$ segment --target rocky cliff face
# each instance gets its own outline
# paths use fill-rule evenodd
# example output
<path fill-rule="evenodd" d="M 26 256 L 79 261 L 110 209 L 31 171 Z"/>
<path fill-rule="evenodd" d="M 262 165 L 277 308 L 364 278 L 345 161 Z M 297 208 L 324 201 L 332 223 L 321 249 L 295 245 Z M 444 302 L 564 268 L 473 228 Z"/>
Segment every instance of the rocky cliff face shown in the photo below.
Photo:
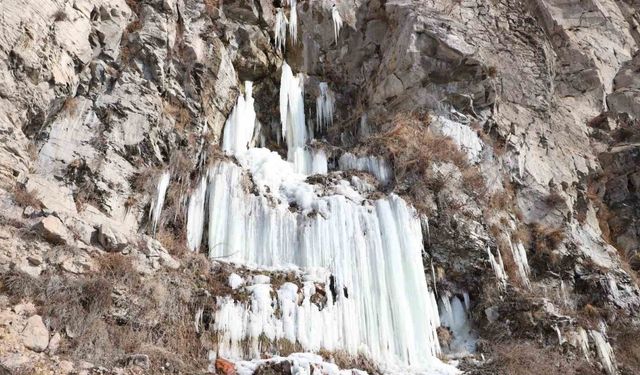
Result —
<path fill-rule="evenodd" d="M 640 346 L 635 341 L 640 306 L 640 4 L 631 0 L 527 1 L 349 0 L 11 0 L 0 3 L 0 372 L 630 374 L 640 372 Z M 265 318 L 286 321 L 288 293 L 293 290 L 296 334 L 270 335 L 264 327 L 251 336 L 251 322 L 235 334 L 224 311 L 250 315 L 271 308 Z M 368 294 L 358 289 L 369 282 L 352 274 L 391 279 L 420 268 L 420 274 L 378 302 L 351 302 Z M 348 215 L 309 244 L 302 233 L 336 216 L 335 208 L 345 200 L 344 213 L 364 207 L 353 227 Z M 298 167 L 293 140 L 299 130 L 307 134 L 299 150 L 314 160 L 293 186 L 280 169 Z M 278 218 L 271 232 L 250 242 L 246 224 L 260 206 L 265 217 Z M 392 263 L 391 252 L 418 256 L 393 269 L 358 268 L 376 248 L 384 255 L 382 264 Z M 331 314 L 332 307 L 366 327 L 352 337 Z M 245 137 L 233 132 L 242 150 L 222 148 L 232 132 L 251 118 Z M 294 88 L 284 88 L 287 68 L 297 74 L 300 102 L 294 106 Z M 370 335 L 373 325 L 382 331 L 383 309 L 390 309 L 389 337 L 376 331 L 376 341 Z M 409 316 L 416 338 L 405 335 L 398 316 Z M 372 225 L 388 217 L 380 213 L 385 202 L 392 202 L 393 221 Z M 377 230 L 386 242 L 377 248 L 366 241 Z M 416 369 L 415 348 L 433 367 Z M 304 327 L 325 327 L 300 339 Z M 254 256 L 264 247 L 274 258 Z M 256 163 L 257 152 L 274 153 Z M 272 161 L 282 168 L 259 170 Z M 408 201 L 407 218 L 397 213 Z M 268 226 L 258 220 L 253 233 Z M 295 309 L 318 312 L 314 318 Z"/>

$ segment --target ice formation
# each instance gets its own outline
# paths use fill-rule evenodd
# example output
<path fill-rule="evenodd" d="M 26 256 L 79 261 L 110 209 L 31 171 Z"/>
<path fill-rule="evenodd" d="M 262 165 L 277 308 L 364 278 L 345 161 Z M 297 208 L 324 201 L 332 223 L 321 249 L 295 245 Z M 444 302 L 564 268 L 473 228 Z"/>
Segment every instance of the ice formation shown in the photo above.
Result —
<path fill-rule="evenodd" d="M 223 139 L 222 148 L 226 153 L 234 155 L 247 150 L 248 146 L 252 139 L 256 122 L 256 114 L 254 108 L 254 100 L 252 96 L 252 82 L 246 80 L 245 85 L 245 96 L 240 95 L 237 100 L 237 103 L 225 124 Z"/>
<path fill-rule="evenodd" d="M 264 337 L 271 343 L 283 339 L 300 345 L 306 350 L 343 350 L 352 354 L 365 353 L 387 367 L 423 369 L 422 373 L 436 374 L 458 372 L 435 358 L 440 352 L 436 329 L 440 323 L 436 299 L 427 284 L 422 261 L 423 244 L 420 217 L 399 196 L 391 195 L 372 201 L 363 198 L 358 189 L 364 185 L 346 180 L 333 181 L 322 187 L 306 182 L 308 173 L 327 173 L 327 157 L 323 150 L 310 150 L 307 146 L 310 136 L 304 116 L 301 81 L 285 63 L 282 68 L 280 105 L 283 135 L 288 145 L 288 160 L 283 160 L 278 153 L 263 148 L 247 147 L 252 121 L 242 121 L 252 116 L 253 107 L 248 105 L 250 91 L 239 102 L 226 125 L 223 147 L 234 154 L 236 162 L 219 160 L 209 167 L 206 179 L 206 192 L 196 189 L 189 200 L 188 227 L 190 248 L 197 248 L 204 235 L 194 228 L 205 228 L 210 257 L 255 268 L 281 269 L 294 267 L 306 275 L 303 284 L 284 283 L 275 291 L 266 276 L 240 281 L 239 277 L 229 277 L 231 287 L 243 288 L 251 297 L 249 303 L 235 301 L 228 297 L 218 297 L 213 329 L 220 334 L 218 354 L 227 358 L 239 359 L 258 356 Z M 312 299 L 320 285 L 324 285 L 325 303 L 314 303 Z M 379 163 L 375 166 L 381 179 L 386 179 L 384 169 Z M 253 183 L 252 193 L 246 187 L 248 175 Z"/>
<path fill-rule="evenodd" d="M 518 273 L 524 285 L 528 287 L 530 283 L 529 279 L 530 269 L 527 258 L 526 251 L 522 243 L 519 242 L 514 245 L 510 240 L 509 242 L 510 246 L 513 256 L 514 261 L 517 267 Z"/>
<path fill-rule="evenodd" d="M 499 250 L 497 251 L 498 259 L 494 257 L 489 246 L 487 246 L 487 252 L 491 266 L 497 278 L 504 287 L 506 285 L 507 275 L 505 271 L 504 266 L 501 255 Z"/>
<path fill-rule="evenodd" d="M 166 170 L 161 176 L 158 182 L 156 196 L 152 205 L 150 212 L 149 211 L 152 224 L 152 232 L 156 233 L 155 232 L 160 218 L 161 213 L 164 203 L 166 192 L 169 185 L 170 179 L 170 173 Z"/>
<path fill-rule="evenodd" d="M 304 84 L 304 78 L 300 75 L 295 76 L 288 64 L 284 62 L 282 67 L 282 71 L 280 87 L 280 115 L 282 127 L 281 128 L 282 135 L 287 143 L 288 155 L 287 159 L 294 164 L 296 172 L 304 174 L 326 173 L 327 169 L 327 157 L 323 150 L 313 150 L 308 147 L 308 143 L 311 138 L 305 119 L 303 90 Z"/>
<path fill-rule="evenodd" d="M 292 44 L 296 44 L 297 42 L 297 0 L 289 0 L 290 7 L 289 24 L 288 23 L 289 29 L 289 33 Z"/>
<path fill-rule="evenodd" d="M 447 327 L 451 330 L 453 338 L 450 344 L 449 351 L 456 355 L 465 355 L 474 352 L 477 339 L 472 331 L 468 315 L 469 303 L 467 294 L 465 294 L 464 300 L 466 304 L 463 303 L 458 296 L 450 296 L 445 294 L 441 296 L 438 304 L 439 314 L 441 321 L 441 325 Z"/>
<path fill-rule="evenodd" d="M 336 5 L 334 4 L 332 7 L 332 18 L 334 29 L 335 41 L 337 45 L 337 41 L 340 31 L 342 27 L 343 21 L 339 13 Z"/>
<path fill-rule="evenodd" d="M 278 8 L 276 14 L 274 29 L 275 39 L 275 45 L 277 50 L 284 50 L 286 46 L 286 37 L 288 20 L 287 19 L 282 8 Z"/>
<path fill-rule="evenodd" d="M 438 117 L 438 123 L 440 127 L 440 132 L 445 136 L 451 137 L 456 144 L 467 154 L 468 159 L 472 162 L 476 162 L 480 160 L 480 155 L 483 148 L 483 144 L 476 132 L 472 130 L 469 126 L 453 121 L 443 117 Z"/>
<path fill-rule="evenodd" d="M 204 227 L 200 224 L 204 222 L 205 212 L 205 203 L 207 187 L 207 180 L 206 176 L 202 176 L 200 182 L 190 196 L 187 211 L 187 244 L 189 249 L 193 251 L 197 250 L 200 246 L 202 241 Z"/>
<path fill-rule="evenodd" d="M 384 158 L 372 156 L 356 156 L 348 152 L 340 157 L 338 162 L 340 170 L 356 170 L 370 173 L 376 177 L 383 185 L 387 185 L 393 177 L 393 173 L 391 167 Z"/>
<path fill-rule="evenodd" d="M 321 82 L 319 85 L 320 94 L 316 100 L 316 129 L 319 130 L 326 129 L 329 125 L 333 124 L 334 109 L 335 103 L 335 98 L 333 93 L 328 86 L 327 82 Z"/>

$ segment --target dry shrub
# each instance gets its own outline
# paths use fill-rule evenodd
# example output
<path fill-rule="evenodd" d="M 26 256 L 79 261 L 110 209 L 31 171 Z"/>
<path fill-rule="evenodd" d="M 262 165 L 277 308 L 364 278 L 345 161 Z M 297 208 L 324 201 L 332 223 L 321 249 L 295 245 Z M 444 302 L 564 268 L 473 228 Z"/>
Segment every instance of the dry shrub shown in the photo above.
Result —
<path fill-rule="evenodd" d="M 163 114 L 166 116 L 175 120 L 175 130 L 179 133 L 183 133 L 186 127 L 190 125 L 193 119 L 191 112 L 186 106 L 186 105 L 180 102 L 176 103 L 170 102 L 164 102 L 163 107 Z"/>
<path fill-rule="evenodd" d="M 186 245 L 187 242 L 185 233 L 182 231 L 177 235 L 163 227 L 158 230 L 155 236 L 156 238 L 171 255 L 180 257 L 188 252 L 188 249 Z"/>
<path fill-rule="evenodd" d="M 412 203 L 419 209 L 426 209 L 421 201 L 429 189 L 436 192 L 448 183 L 448 176 L 434 176 L 429 168 L 435 163 L 450 163 L 456 166 L 462 174 L 464 187 L 472 195 L 476 196 L 484 191 L 484 181 L 481 175 L 468 163 L 466 154 L 460 150 L 451 138 L 435 134 L 428 129 L 430 122 L 429 117 L 412 114 L 404 114 L 396 117 L 393 122 L 395 128 L 385 133 L 371 137 L 367 140 L 366 147 L 371 150 L 375 150 L 379 155 L 381 150 L 393 164 L 396 181 L 407 184 L 407 195 L 412 199 Z"/>
<path fill-rule="evenodd" d="M 205 8 L 207 14 L 212 15 L 214 14 L 216 8 L 217 10 L 218 6 L 219 8 L 220 0 L 204 0 Z"/>
<path fill-rule="evenodd" d="M 30 206 L 36 209 L 41 209 L 42 205 L 41 201 L 37 197 L 37 192 L 32 190 L 27 190 L 26 187 L 20 184 L 14 185 L 13 193 L 13 197 L 17 205 L 21 207 L 28 207 Z"/>
<path fill-rule="evenodd" d="M 141 193 L 146 195 L 150 195 L 155 194 L 159 178 L 162 173 L 162 169 L 152 166 L 151 166 L 141 168 L 141 171 L 135 174 L 131 177 L 130 182 L 131 187 L 134 192 Z"/>
<path fill-rule="evenodd" d="M 515 342 L 505 342 L 493 345 L 491 349 L 491 353 L 493 360 L 487 366 L 489 371 L 493 370 L 492 374 L 499 375 L 593 375 L 599 374 L 599 371 L 594 368 L 579 356 L 563 353 L 557 348 L 545 347 L 541 347 L 536 344 L 529 341 L 519 341 Z"/>
<path fill-rule="evenodd" d="M 548 207 L 553 208 L 557 208 L 566 203 L 564 197 L 563 199 L 562 195 L 555 191 L 553 191 L 544 198 L 545 203 Z"/>
<path fill-rule="evenodd" d="M 640 337 L 640 328 L 636 324 L 624 323 L 619 323 L 610 328 L 609 335 L 613 338 L 611 341 L 614 349 L 617 362 L 620 366 L 621 374 L 623 375 L 640 374 L 640 342 L 637 337 Z"/>

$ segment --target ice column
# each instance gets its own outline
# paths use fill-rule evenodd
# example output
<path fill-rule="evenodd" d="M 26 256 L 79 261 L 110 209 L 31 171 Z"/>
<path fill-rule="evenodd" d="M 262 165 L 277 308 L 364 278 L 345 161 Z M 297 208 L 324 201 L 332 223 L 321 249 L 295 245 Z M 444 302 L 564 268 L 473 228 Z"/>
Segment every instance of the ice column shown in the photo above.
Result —
<path fill-rule="evenodd" d="M 205 204 L 207 184 L 207 177 L 203 176 L 200 182 L 190 197 L 187 212 L 187 244 L 190 250 L 195 251 L 200 247 L 203 235 L 205 216 Z"/>
<path fill-rule="evenodd" d="M 335 98 L 333 92 L 329 88 L 327 82 L 322 82 L 319 84 L 320 94 L 316 100 L 316 129 L 319 130 L 326 129 L 328 125 L 333 124 L 333 119 L 335 103 Z"/>
<path fill-rule="evenodd" d="M 150 211 L 150 216 L 152 224 L 152 232 L 155 233 L 157 228 L 161 213 L 164 203 L 166 193 L 170 180 L 170 175 L 169 171 L 165 171 L 161 176 L 158 182 L 157 191 L 155 199 L 152 205 L 152 209 Z"/>
<path fill-rule="evenodd" d="M 232 112 L 225 124 L 222 147 L 223 150 L 228 154 L 234 155 L 247 150 L 253 136 L 256 120 L 256 114 L 254 108 L 254 100 L 252 96 L 252 82 L 245 80 L 245 96 L 240 95 Z"/>

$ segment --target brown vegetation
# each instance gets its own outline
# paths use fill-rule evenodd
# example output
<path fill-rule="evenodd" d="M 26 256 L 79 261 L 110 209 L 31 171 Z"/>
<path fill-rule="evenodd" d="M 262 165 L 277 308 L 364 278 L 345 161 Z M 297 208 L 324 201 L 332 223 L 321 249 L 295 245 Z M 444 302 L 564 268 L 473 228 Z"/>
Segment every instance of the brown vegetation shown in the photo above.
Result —
<path fill-rule="evenodd" d="M 42 209 L 42 204 L 37 197 L 37 193 L 31 190 L 27 190 L 24 186 L 20 184 L 15 184 L 13 191 L 13 197 L 17 205 L 21 207 L 32 207 L 36 209 Z"/>
<path fill-rule="evenodd" d="M 465 153 L 460 150 L 451 138 L 435 134 L 429 130 L 430 121 L 428 115 L 422 115 L 411 114 L 396 117 L 393 122 L 394 126 L 392 130 L 369 138 L 366 145 L 367 148 L 386 155 L 393 165 L 397 184 L 406 186 L 404 193 L 409 197 L 416 208 L 423 210 L 428 210 L 422 202 L 429 190 L 436 193 L 450 182 L 452 176 L 435 173 L 431 167 L 436 163 L 449 163 L 456 167 L 462 176 L 462 183 L 467 193 L 473 197 L 484 196 L 486 189 L 484 179 L 477 169 L 469 164 Z"/>
<path fill-rule="evenodd" d="M 529 341 L 510 341 L 493 345 L 490 349 L 490 356 L 491 360 L 474 372 L 472 368 L 468 373 L 473 374 L 481 374 L 490 373 L 496 375 L 537 375 L 541 374 L 550 375 L 596 375 L 601 373 L 583 359 L 570 353 L 564 353 L 556 348 L 541 347 L 534 343 Z"/>

